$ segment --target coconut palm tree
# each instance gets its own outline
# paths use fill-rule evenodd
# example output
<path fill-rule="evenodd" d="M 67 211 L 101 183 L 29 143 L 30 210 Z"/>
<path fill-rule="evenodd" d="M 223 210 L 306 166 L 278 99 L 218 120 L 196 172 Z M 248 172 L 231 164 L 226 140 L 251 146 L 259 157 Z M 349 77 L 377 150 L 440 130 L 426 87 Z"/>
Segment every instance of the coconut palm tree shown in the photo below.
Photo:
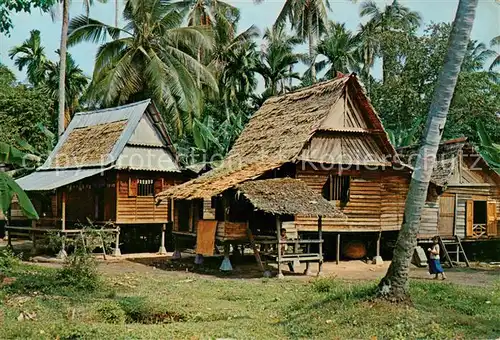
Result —
<path fill-rule="evenodd" d="M 367 88 L 368 94 L 370 93 L 371 83 L 371 70 L 374 64 L 376 56 L 379 54 L 379 50 L 380 44 L 375 24 L 372 22 L 368 22 L 368 23 L 360 25 L 359 30 L 355 38 L 358 42 L 357 57 L 358 61 L 361 65 L 359 68 L 360 76 L 362 80 L 365 84 Z"/>
<path fill-rule="evenodd" d="M 383 81 L 386 81 L 388 74 L 388 62 L 389 64 L 387 48 L 384 43 L 385 35 L 399 33 L 407 34 L 420 26 L 422 20 L 420 14 L 401 4 L 397 0 L 393 0 L 391 4 L 385 6 L 384 9 L 380 9 L 374 0 L 369 0 L 361 3 L 360 16 L 369 18 L 368 26 L 364 27 L 371 29 L 375 29 L 378 34 L 379 48 L 382 57 Z"/>
<path fill-rule="evenodd" d="M 286 82 L 291 80 L 291 78 L 299 79 L 298 73 L 292 72 L 293 65 L 299 61 L 298 55 L 293 52 L 294 46 L 301 42 L 299 38 L 287 35 L 283 26 L 275 26 L 270 29 L 266 29 L 264 36 L 266 46 L 259 54 L 260 58 L 256 66 L 256 72 L 260 74 L 264 79 L 266 88 L 270 90 L 270 95 L 275 95 L 283 93 L 286 87 Z M 280 89 L 277 88 L 280 84 Z"/>
<path fill-rule="evenodd" d="M 483 70 L 485 64 L 490 58 L 494 58 L 496 56 L 496 52 L 487 48 L 486 44 L 473 40 L 469 42 L 467 51 L 462 69 L 464 71 L 475 72 Z"/>
<path fill-rule="evenodd" d="M 259 35 L 257 28 L 253 25 L 239 34 L 236 35 L 239 16 L 233 16 L 229 22 L 227 17 L 219 21 L 219 16 L 215 16 L 215 21 L 212 22 L 212 29 L 214 40 L 213 48 L 206 56 L 206 60 L 208 67 L 212 72 L 217 80 L 219 86 L 221 99 L 225 102 L 226 113 L 229 114 L 230 101 L 244 101 L 249 98 L 257 83 L 254 74 L 257 60 L 256 45 L 254 41 Z"/>
<path fill-rule="evenodd" d="M 65 85 L 65 127 L 66 127 L 79 105 L 79 101 L 86 89 L 89 83 L 89 79 L 83 72 L 75 62 L 70 53 L 67 53 L 66 58 Z M 58 101 L 58 88 L 59 82 L 60 62 L 55 63 L 49 62 L 45 66 L 47 77 L 44 83 L 44 87 L 49 96 L 55 101 Z M 59 54 L 59 50 L 55 52 Z"/>
<path fill-rule="evenodd" d="M 43 46 L 41 45 L 40 32 L 39 30 L 32 30 L 28 39 L 25 40 L 21 45 L 13 47 L 9 52 L 9 57 L 14 60 L 15 64 L 21 72 L 26 66 L 28 80 L 33 86 L 37 86 L 43 81 L 45 77 L 44 73 L 47 60 Z"/>
<path fill-rule="evenodd" d="M 324 56 L 326 59 L 320 61 L 315 63 L 317 72 L 320 72 L 327 68 L 325 76 L 326 79 L 332 79 L 336 77 L 337 72 L 348 73 L 356 68 L 357 56 L 358 41 L 354 35 L 346 29 L 344 24 L 340 24 L 330 21 L 323 37 L 316 48 L 316 54 Z"/>
<path fill-rule="evenodd" d="M 429 182 L 431 177 L 439 145 L 445 125 L 448 112 L 463 61 L 466 54 L 478 0 L 460 0 L 449 41 L 447 55 L 435 89 L 423 135 L 422 146 L 420 148 L 405 205 L 404 221 L 398 236 L 394 250 L 392 261 L 385 276 L 379 284 L 379 293 L 388 299 L 395 301 L 400 301 L 408 298 L 409 291 L 408 279 L 410 262 L 417 243 L 417 233 L 419 229 L 421 217 L 427 194 Z"/>
<path fill-rule="evenodd" d="M 492 62 L 489 68 L 490 72 L 491 71 L 495 68 L 500 65 L 500 54 L 498 53 L 497 52 L 495 58 Z M 500 46 L 500 35 L 493 38 L 490 43 L 490 47 L 495 47 Z"/>
<path fill-rule="evenodd" d="M 200 112 L 202 93 L 196 77 L 200 77 L 201 85 L 217 91 L 217 84 L 212 74 L 194 57 L 200 49 L 208 52 L 212 47 L 212 40 L 206 30 L 195 27 L 181 27 L 186 12 L 178 9 L 175 3 L 167 1 L 145 0 L 128 0 L 123 11 L 125 23 L 124 28 L 118 28 L 107 25 L 99 21 L 82 16 L 74 18 L 70 24 L 69 45 L 85 41 L 99 43 L 105 42 L 99 47 L 96 57 L 93 78 L 89 91 L 89 99 L 101 102 L 102 105 L 114 105 L 145 98 L 150 96 L 160 108 L 174 132 L 180 134 L 185 129 L 191 127 L 193 117 Z"/>
<path fill-rule="evenodd" d="M 284 4 L 275 22 L 274 26 L 284 25 L 288 21 L 290 22 L 292 29 L 296 32 L 297 36 L 304 41 L 308 40 L 309 50 L 309 63 L 311 71 L 311 77 L 313 82 L 315 82 L 316 78 L 315 58 L 314 51 L 316 43 L 324 29 L 327 21 L 327 9 L 330 9 L 330 4 L 329 0 L 285 0 Z"/>

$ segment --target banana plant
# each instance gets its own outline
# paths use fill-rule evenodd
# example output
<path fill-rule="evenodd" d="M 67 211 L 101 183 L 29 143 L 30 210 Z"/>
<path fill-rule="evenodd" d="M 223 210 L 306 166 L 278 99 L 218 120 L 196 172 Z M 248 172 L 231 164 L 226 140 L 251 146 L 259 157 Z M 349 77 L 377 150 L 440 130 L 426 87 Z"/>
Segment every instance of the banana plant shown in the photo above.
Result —
<path fill-rule="evenodd" d="M 484 124 L 480 121 L 476 122 L 477 132 L 480 140 L 479 151 L 481 155 L 491 168 L 493 168 L 496 172 L 500 174 L 500 145 L 493 142 L 492 140 L 486 131 Z"/>
<path fill-rule="evenodd" d="M 424 121 L 424 117 L 418 117 L 408 129 L 402 129 L 400 126 L 396 129 L 386 129 L 389 137 L 390 142 L 396 147 L 400 147 L 409 146 L 417 143 L 420 135 L 419 131 L 422 127 Z"/>
<path fill-rule="evenodd" d="M 25 216 L 31 219 L 38 219 L 39 217 L 32 203 L 27 195 L 24 191 L 15 181 L 8 172 L 0 172 L 0 211 L 6 212 L 10 209 L 11 203 L 14 195 L 16 195 L 18 200 L 19 205 Z M 28 164 L 34 162 L 40 162 L 40 157 L 32 154 L 26 153 L 4 142 L 0 142 L 0 163 L 24 167 Z"/>

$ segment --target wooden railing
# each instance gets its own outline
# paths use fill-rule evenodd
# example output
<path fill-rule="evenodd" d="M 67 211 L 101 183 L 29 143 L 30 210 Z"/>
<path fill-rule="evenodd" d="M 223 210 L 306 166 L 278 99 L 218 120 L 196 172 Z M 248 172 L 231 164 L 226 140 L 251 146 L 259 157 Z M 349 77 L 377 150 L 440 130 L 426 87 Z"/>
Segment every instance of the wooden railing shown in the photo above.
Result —
<path fill-rule="evenodd" d="M 473 224 L 472 232 L 472 236 L 475 237 L 487 236 L 487 225 L 485 224 Z"/>

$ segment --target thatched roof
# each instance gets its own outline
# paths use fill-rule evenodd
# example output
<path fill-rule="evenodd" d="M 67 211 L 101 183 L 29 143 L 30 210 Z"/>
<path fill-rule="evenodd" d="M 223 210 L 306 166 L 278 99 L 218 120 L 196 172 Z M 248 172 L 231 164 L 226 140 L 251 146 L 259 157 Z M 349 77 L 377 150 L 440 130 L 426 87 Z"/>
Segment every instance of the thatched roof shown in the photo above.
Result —
<path fill-rule="evenodd" d="M 310 188 L 303 182 L 297 179 L 287 178 L 276 178 L 274 179 L 258 180 L 246 182 L 235 187 L 239 191 L 237 192 L 247 198 L 256 210 L 260 210 L 269 213 L 281 215 L 287 214 L 292 215 L 298 214 L 312 216 L 346 217 L 343 213 L 319 194 Z"/>
<path fill-rule="evenodd" d="M 389 141 L 378 116 L 371 105 L 355 75 L 355 74 L 316 84 L 294 92 L 268 99 L 251 119 L 222 164 L 217 168 L 205 174 L 198 178 L 171 188 L 157 196 L 158 201 L 170 197 L 178 199 L 194 199 L 214 196 L 244 181 L 257 178 L 267 172 L 289 162 L 297 162 L 301 152 L 317 132 L 326 133 L 322 128 L 321 124 L 332 111 L 332 107 L 347 91 L 351 99 L 356 102 L 356 106 L 362 109 L 370 129 L 362 132 L 373 134 L 384 154 L 393 155 L 397 159 L 397 154 Z M 346 129 L 329 132 L 332 133 L 346 133 Z M 359 128 L 354 133 L 360 133 Z"/>
<path fill-rule="evenodd" d="M 74 129 L 68 136 L 66 141 L 57 152 L 52 160 L 52 167 L 82 166 L 92 164 L 99 163 L 106 159 L 121 135 L 126 125 L 127 120 L 113 122 L 78 128 Z"/>
<path fill-rule="evenodd" d="M 459 151 L 461 151 L 467 143 L 467 138 L 459 138 L 442 142 L 439 147 L 436 161 L 431 178 L 431 182 L 442 187 L 446 186 L 451 178 L 458 164 L 457 161 Z M 420 146 L 418 145 L 414 145 L 403 147 L 397 149 L 401 161 L 413 168 L 415 164 Z"/>

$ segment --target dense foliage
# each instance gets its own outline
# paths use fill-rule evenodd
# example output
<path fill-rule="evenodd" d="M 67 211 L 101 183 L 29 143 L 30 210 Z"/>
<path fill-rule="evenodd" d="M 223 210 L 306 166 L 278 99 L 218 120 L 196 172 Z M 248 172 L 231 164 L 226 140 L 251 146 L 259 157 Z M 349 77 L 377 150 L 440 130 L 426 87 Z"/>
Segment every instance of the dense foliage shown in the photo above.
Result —
<path fill-rule="evenodd" d="M 337 73 L 357 72 L 394 143 L 399 146 L 418 142 L 421 134 L 439 72 L 442 67 L 451 25 L 447 23 L 429 24 L 422 34 L 417 34 L 422 20 L 419 14 L 395 0 L 381 8 L 372 1 L 360 2 L 360 17 L 368 20 L 354 32 L 347 29 L 343 23 L 328 20 L 329 0 L 306 1 L 286 0 L 274 25 L 260 33 L 254 26 L 239 28 L 240 10 L 235 6 L 221 0 L 189 0 L 177 1 L 127 0 L 122 13 L 124 26 L 115 27 L 84 16 L 74 17 L 70 23 L 69 46 L 85 41 L 99 44 L 92 78 L 87 78 L 69 54 L 67 59 L 65 107 L 67 120 L 80 108 L 107 107 L 151 97 L 162 112 L 183 160 L 189 163 L 206 162 L 221 158 L 226 154 L 250 117 L 267 98 L 324 80 L 335 78 Z M 11 49 L 10 54 L 19 70 L 26 70 L 30 86 L 16 84 L 12 74 L 4 67 L 0 69 L 0 82 L 7 84 L 0 91 L 1 140 L 11 142 L 22 138 L 39 150 L 47 147 L 40 129 L 30 122 L 40 123 L 53 131 L 53 113 L 58 101 L 59 64 L 47 59 L 40 38 L 40 32 L 33 30 L 27 40 Z M 500 125 L 497 111 L 500 105 L 499 55 L 482 42 L 471 41 L 454 96 L 443 139 L 465 136 L 475 143 L 481 142 L 475 125 L 481 121 L 491 141 L 500 141 Z M 295 52 L 304 43 L 308 44 L 308 53 L 302 54 Z M 382 74 L 375 76 L 374 67 L 378 61 L 382 67 Z M 259 76 L 263 78 L 264 92 L 258 93 Z M 488 44 L 492 47 L 500 44 L 497 36 Z M 305 65 L 302 75 L 296 69 L 301 62 Z M 264 42 L 259 46 L 256 41 L 260 34 Z"/>

